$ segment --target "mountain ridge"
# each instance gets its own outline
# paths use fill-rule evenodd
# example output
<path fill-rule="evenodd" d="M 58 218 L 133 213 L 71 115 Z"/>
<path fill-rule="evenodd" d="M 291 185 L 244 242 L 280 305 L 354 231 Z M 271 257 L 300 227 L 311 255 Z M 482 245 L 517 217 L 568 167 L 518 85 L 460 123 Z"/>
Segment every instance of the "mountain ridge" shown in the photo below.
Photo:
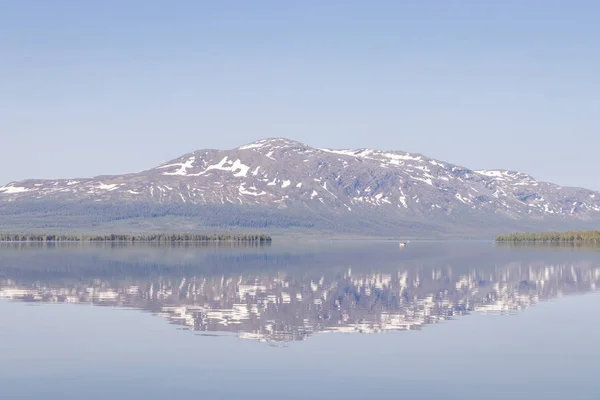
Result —
<path fill-rule="evenodd" d="M 240 214 L 237 222 L 210 222 L 222 227 L 247 226 L 249 212 L 261 214 L 249 226 L 264 221 L 263 227 L 270 228 L 268 214 L 293 221 L 303 221 L 302 228 L 333 232 L 364 232 L 366 228 L 369 235 L 389 235 L 395 233 L 394 225 L 420 236 L 418 231 L 425 229 L 447 234 L 480 231 L 489 234 L 503 232 L 509 228 L 523 230 L 539 229 L 544 227 L 569 229 L 592 226 L 600 220 L 600 192 L 539 181 L 527 173 L 502 169 L 474 170 L 416 153 L 368 149 L 323 149 L 285 138 L 268 138 L 251 142 L 230 150 L 199 149 L 141 172 L 118 175 L 102 175 L 91 178 L 54 179 L 46 180 L 29 179 L 0 186 L 0 218 L 15 222 L 15 204 L 22 204 L 21 214 L 33 209 L 40 215 L 40 203 L 48 206 L 47 215 L 56 207 L 74 209 L 82 205 L 133 207 L 137 205 L 165 212 L 160 216 L 180 215 L 202 228 L 215 208 L 227 209 Z M 133 215 L 119 215 L 119 221 L 130 219 Z M 178 212 L 163 211 L 178 208 Z"/>

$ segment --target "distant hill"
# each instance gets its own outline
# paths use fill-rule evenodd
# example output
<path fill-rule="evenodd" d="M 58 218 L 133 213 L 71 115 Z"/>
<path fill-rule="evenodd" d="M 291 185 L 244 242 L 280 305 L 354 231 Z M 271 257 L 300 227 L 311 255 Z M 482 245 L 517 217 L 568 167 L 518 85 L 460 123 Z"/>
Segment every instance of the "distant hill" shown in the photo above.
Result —
<path fill-rule="evenodd" d="M 161 231 L 178 232 L 256 231 L 259 227 L 261 232 L 363 236 L 438 237 L 490 237 L 508 231 L 592 229 L 600 225 L 600 193 L 580 188 L 565 187 L 538 181 L 525 173 L 506 170 L 474 170 L 412 153 L 366 149 L 348 150 L 317 149 L 289 139 L 276 138 L 260 140 L 231 150 L 198 150 L 146 171 L 123 175 L 57 180 L 28 180 L 10 183 L 0 188 L 0 231 L 65 230 L 95 232 L 148 232 Z"/>

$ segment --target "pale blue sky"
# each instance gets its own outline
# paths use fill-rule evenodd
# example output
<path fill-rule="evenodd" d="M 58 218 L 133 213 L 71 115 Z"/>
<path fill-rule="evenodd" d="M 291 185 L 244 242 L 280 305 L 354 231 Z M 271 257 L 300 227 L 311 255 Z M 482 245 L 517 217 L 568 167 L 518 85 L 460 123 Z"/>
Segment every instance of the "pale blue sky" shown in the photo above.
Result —
<path fill-rule="evenodd" d="M 503 168 L 523 170 L 542 180 L 600 189 L 600 131 L 600 1 L 475 1 L 223 1 L 106 0 L 100 1 L 0 0 L 0 185 L 17 179 L 86 176 L 140 171 L 199 148 L 230 148 L 264 137 L 283 136 L 315 146 L 339 148 L 368 147 L 416 152 L 473 168 Z"/>

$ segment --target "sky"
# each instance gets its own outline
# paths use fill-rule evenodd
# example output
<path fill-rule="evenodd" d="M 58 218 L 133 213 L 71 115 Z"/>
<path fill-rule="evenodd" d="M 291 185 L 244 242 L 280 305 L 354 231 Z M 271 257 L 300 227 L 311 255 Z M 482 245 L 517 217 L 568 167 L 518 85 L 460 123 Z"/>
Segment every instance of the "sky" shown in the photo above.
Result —
<path fill-rule="evenodd" d="M 600 190 L 600 45 L 600 1 L 557 0 L 454 1 L 450 0 L 296 1 L 107 0 L 97 1 L 0 0 L 0 185 L 25 178 L 65 178 L 137 172 L 201 148 L 230 149 L 265 137 L 286 137 L 320 148 L 371 148 L 415 152 L 474 169 L 497 168 L 525 171 L 540 180 Z"/>

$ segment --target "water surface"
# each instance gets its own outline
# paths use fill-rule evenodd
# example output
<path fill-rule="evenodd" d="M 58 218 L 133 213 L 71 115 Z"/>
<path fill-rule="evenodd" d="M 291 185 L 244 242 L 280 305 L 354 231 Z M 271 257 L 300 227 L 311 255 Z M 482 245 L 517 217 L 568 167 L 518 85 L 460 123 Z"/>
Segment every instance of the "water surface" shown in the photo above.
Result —
<path fill-rule="evenodd" d="M 335 398 L 488 399 L 564 398 L 597 399 L 600 387 L 595 376 L 600 369 L 598 332 L 600 253 L 596 248 L 496 246 L 488 242 L 414 242 L 401 249 L 393 242 L 291 242 L 262 247 L 199 245 L 176 246 L 81 244 L 52 246 L 4 244 L 0 249 L 0 388 L 10 398 L 146 398 L 182 397 L 268 399 Z"/>

